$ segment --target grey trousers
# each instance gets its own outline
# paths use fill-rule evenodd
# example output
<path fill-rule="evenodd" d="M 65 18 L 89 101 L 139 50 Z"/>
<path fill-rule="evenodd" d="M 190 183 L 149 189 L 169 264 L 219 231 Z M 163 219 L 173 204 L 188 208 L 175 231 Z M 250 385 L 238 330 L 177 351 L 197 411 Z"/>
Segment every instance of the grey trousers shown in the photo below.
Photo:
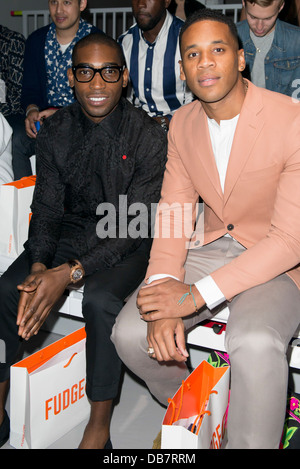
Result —
<path fill-rule="evenodd" d="M 282 275 L 264 284 L 250 289 L 238 295 L 228 305 L 230 314 L 226 330 L 226 349 L 229 355 L 231 366 L 231 389 L 228 419 L 228 449 L 275 449 L 279 447 L 285 416 L 288 376 L 287 346 L 300 322 L 300 292 L 296 285 L 286 274 Z M 147 324 L 140 318 L 136 305 L 137 289 L 120 313 L 113 328 L 112 339 L 119 355 L 124 364 L 144 381 L 153 395 L 163 404 L 167 406 L 167 399 L 173 396 L 189 372 L 184 364 L 174 363 L 160 363 L 147 356 Z M 185 283 L 193 283 L 241 254 L 244 248 L 233 239 L 224 237 L 199 249 L 189 251 L 185 266 L 186 272 Z M 186 331 L 203 320 L 212 318 L 216 312 L 203 308 L 198 315 L 184 320 Z"/>

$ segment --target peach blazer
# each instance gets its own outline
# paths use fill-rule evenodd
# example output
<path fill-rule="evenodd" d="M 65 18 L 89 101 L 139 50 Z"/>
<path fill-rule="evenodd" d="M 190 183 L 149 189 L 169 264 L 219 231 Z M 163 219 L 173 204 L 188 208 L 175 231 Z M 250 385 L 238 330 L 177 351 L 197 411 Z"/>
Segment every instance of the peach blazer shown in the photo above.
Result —
<path fill-rule="evenodd" d="M 252 287 L 266 282 L 286 271 L 300 289 L 300 103 L 295 102 L 289 97 L 257 87 L 249 82 L 248 91 L 238 121 L 230 155 L 223 194 L 211 144 L 206 115 L 199 101 L 195 101 L 180 108 L 172 119 L 169 132 L 168 158 L 156 222 L 156 229 L 146 279 L 155 274 L 169 274 L 183 280 L 187 250 L 214 241 L 228 232 L 247 249 L 229 264 L 210 273 L 227 300 Z M 204 203 L 204 230 L 192 232 L 196 215 L 196 204 L 200 195 Z M 182 206 L 190 206 L 190 230 L 182 226 Z M 162 236 L 160 231 L 166 220 L 171 220 L 171 237 Z"/>

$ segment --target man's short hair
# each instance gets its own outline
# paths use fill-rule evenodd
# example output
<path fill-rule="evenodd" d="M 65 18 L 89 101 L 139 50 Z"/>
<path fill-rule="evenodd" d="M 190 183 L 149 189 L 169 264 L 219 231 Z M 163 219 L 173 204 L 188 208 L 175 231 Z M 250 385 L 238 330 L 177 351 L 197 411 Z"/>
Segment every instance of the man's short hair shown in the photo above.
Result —
<path fill-rule="evenodd" d="M 229 17 L 216 10 L 209 9 L 201 9 L 196 11 L 187 18 L 184 24 L 181 29 L 179 37 L 179 43 L 181 48 L 182 37 L 185 31 L 193 24 L 197 22 L 206 20 L 219 22 L 227 25 L 239 49 L 242 48 L 241 45 L 236 26 L 233 20 Z"/>
<path fill-rule="evenodd" d="M 72 55 L 72 61 L 73 65 L 76 65 L 76 57 L 78 49 L 87 46 L 91 44 L 99 44 L 106 45 L 116 50 L 120 61 L 120 66 L 126 66 L 125 59 L 122 48 L 118 42 L 108 35 L 104 33 L 96 32 L 97 33 L 92 33 L 84 37 L 77 42 L 74 47 Z"/>
<path fill-rule="evenodd" d="M 278 0 L 245 0 L 245 5 L 246 3 L 255 4 L 261 7 L 268 7 L 272 5 L 273 3 L 277 1 Z M 278 6 L 281 7 L 284 2 L 284 0 L 279 0 Z"/>

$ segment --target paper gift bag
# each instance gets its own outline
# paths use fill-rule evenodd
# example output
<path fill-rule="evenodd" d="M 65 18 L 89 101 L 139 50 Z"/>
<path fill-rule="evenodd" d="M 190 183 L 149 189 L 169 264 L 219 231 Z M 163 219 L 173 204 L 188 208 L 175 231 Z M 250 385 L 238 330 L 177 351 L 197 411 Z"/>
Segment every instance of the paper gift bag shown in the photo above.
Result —
<path fill-rule="evenodd" d="M 11 383 L 10 416 L 11 422 L 10 443 L 14 448 L 35 449 L 45 449 L 89 416 L 90 406 L 85 393 L 86 372 L 85 353 L 85 341 L 86 337 L 84 327 L 73 333 L 46 347 L 12 366 L 11 371 Z"/>
<path fill-rule="evenodd" d="M 27 239 L 31 212 L 30 208 L 34 191 L 36 178 L 35 176 L 30 176 L 11 183 L 0 185 L 0 217 L 1 221 L 0 242 L 0 255 L 16 258 L 23 250 L 23 244 Z"/>
<path fill-rule="evenodd" d="M 182 384 L 181 388 L 177 392 L 172 399 L 169 399 L 169 405 L 163 421 L 162 430 L 161 449 L 220 449 L 224 437 L 227 415 L 229 388 L 229 367 L 215 368 L 204 360 L 190 375 Z"/>

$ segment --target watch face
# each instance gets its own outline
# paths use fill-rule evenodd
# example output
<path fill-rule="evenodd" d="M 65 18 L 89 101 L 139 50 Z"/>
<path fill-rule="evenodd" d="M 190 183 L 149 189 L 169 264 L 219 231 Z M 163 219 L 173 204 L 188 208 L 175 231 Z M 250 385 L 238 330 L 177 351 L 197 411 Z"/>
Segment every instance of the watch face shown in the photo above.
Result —
<path fill-rule="evenodd" d="M 75 282 L 81 279 L 83 275 L 83 273 L 81 269 L 79 268 L 75 270 L 74 271 L 72 275 L 73 281 L 75 281 Z"/>

